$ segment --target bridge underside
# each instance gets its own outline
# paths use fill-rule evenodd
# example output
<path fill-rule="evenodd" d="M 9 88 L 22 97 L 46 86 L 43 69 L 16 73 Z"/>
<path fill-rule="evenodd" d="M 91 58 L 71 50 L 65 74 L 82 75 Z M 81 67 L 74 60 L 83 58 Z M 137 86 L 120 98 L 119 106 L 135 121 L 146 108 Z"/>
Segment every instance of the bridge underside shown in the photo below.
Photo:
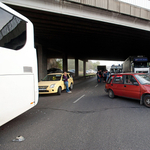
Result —
<path fill-rule="evenodd" d="M 145 55 L 147 56 L 150 45 L 150 33 L 147 31 L 140 30 L 133 28 L 118 25 L 97 21 L 64 15 L 32 9 L 21 7 L 11 5 L 9 6 L 24 15 L 32 21 L 34 25 L 35 35 L 35 42 L 41 44 L 48 57 L 62 57 L 63 54 L 67 54 L 67 58 L 77 58 L 86 60 L 90 59 L 97 60 L 97 59 L 102 60 L 125 60 L 128 56 L 133 55 Z M 149 57 L 150 60 L 150 56 Z"/>

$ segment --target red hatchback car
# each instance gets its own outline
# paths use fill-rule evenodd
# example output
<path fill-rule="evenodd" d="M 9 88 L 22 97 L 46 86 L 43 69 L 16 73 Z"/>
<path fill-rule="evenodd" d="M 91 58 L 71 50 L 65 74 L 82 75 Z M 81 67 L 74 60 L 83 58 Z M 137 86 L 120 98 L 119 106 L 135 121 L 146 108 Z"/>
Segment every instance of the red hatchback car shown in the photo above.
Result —
<path fill-rule="evenodd" d="M 138 73 L 121 73 L 123 74 L 119 74 L 111 75 L 107 81 L 105 87 L 105 91 L 108 92 L 108 96 L 111 98 L 114 98 L 115 94 L 117 96 L 125 97 L 129 98 L 136 99 L 140 100 L 140 104 L 144 103 L 145 106 L 150 107 L 150 74 Z"/>

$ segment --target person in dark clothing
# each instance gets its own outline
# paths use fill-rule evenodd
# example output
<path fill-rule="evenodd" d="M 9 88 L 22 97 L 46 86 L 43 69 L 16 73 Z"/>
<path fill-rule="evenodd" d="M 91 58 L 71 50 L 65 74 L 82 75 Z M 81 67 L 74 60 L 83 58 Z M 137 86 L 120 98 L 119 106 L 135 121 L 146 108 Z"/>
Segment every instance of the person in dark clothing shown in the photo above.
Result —
<path fill-rule="evenodd" d="M 107 71 L 104 71 L 103 75 L 104 79 L 104 82 L 106 82 L 107 75 Z"/>
<path fill-rule="evenodd" d="M 100 79 L 99 75 L 99 71 L 95 74 L 97 74 L 97 82 L 98 84 Z"/>
<path fill-rule="evenodd" d="M 107 76 L 106 81 L 107 81 L 110 75 L 110 72 L 108 70 L 106 74 Z"/>
<path fill-rule="evenodd" d="M 102 70 L 99 70 L 99 75 L 100 81 L 101 83 L 102 74 Z"/>
<path fill-rule="evenodd" d="M 66 87 L 66 92 L 69 93 L 73 93 L 69 90 L 68 83 L 67 72 L 64 72 L 63 79 L 64 83 Z"/>
<path fill-rule="evenodd" d="M 98 83 L 101 82 L 102 73 L 100 69 L 97 73 L 97 81 Z"/>

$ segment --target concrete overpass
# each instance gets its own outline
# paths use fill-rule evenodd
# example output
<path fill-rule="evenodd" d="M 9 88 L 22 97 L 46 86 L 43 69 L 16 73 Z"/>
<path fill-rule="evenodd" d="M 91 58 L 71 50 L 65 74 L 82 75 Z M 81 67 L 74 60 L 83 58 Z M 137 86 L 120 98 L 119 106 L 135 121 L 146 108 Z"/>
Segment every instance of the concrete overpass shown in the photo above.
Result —
<path fill-rule="evenodd" d="M 4 0 L 3 2 L 7 4 L 11 7 L 27 17 L 33 22 L 35 30 L 35 38 L 36 46 L 38 53 L 40 77 L 41 79 L 46 73 L 46 68 L 47 58 L 63 58 L 64 70 L 67 70 L 67 58 L 74 58 L 76 61 L 76 65 L 75 69 L 78 70 L 78 59 L 84 60 L 84 69 L 85 67 L 85 62 L 89 59 L 116 60 L 124 60 L 130 55 L 145 55 L 149 57 L 148 54 L 148 50 L 150 46 L 150 33 L 149 35 L 150 27 L 150 11 L 146 10 L 145 9 L 114 0 L 56 0 L 43 0 L 45 1 L 37 0 L 35 1 L 31 0 L 25 1 L 27 0 Z M 76 71 L 76 77 L 78 74 Z"/>

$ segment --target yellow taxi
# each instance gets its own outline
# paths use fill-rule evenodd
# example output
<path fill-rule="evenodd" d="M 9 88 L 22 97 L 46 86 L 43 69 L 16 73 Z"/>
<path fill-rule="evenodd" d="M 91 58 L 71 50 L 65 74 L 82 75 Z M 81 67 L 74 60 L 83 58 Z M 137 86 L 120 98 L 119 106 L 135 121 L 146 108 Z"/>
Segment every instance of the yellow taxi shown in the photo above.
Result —
<path fill-rule="evenodd" d="M 39 94 L 43 94 L 58 93 L 56 94 L 60 95 L 62 90 L 66 89 L 66 87 L 63 80 L 63 73 L 49 73 L 51 74 L 47 74 L 43 79 L 43 80 L 38 83 L 39 93 Z M 67 73 L 68 82 L 68 86 L 70 89 L 71 91 L 73 88 L 73 83 L 74 85 L 73 78 L 69 75 L 71 74 Z"/>

